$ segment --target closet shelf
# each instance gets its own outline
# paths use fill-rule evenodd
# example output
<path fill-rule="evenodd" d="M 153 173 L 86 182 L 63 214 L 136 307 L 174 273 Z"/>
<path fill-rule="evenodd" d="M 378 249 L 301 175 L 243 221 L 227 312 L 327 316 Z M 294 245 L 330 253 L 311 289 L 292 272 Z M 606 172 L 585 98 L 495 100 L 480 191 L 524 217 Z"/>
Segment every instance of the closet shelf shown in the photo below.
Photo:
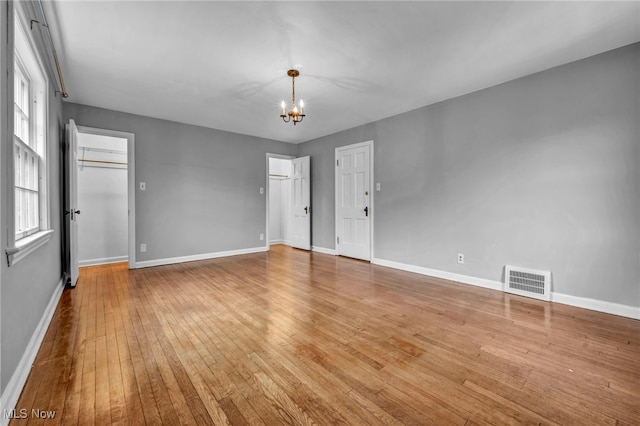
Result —
<path fill-rule="evenodd" d="M 82 150 L 84 152 L 96 152 L 112 154 L 119 154 L 126 155 L 127 153 L 126 151 L 109 149 L 99 148 L 90 147 L 78 146 L 78 150 Z"/>

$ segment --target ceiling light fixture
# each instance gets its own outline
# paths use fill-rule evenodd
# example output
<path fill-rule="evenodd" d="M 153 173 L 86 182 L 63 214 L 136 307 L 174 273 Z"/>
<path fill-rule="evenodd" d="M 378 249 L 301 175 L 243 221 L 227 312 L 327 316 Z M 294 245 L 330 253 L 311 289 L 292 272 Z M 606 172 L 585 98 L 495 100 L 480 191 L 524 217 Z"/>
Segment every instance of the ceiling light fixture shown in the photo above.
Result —
<path fill-rule="evenodd" d="M 292 86 L 291 109 L 286 113 L 286 104 L 284 100 L 282 101 L 281 106 L 281 112 L 280 116 L 286 124 L 293 120 L 294 127 L 298 122 L 301 122 L 305 116 L 304 109 L 304 104 L 302 100 L 300 100 L 300 107 L 299 111 L 295 103 L 295 78 L 299 76 L 299 70 L 291 69 L 287 71 L 287 75 L 292 78 Z"/>

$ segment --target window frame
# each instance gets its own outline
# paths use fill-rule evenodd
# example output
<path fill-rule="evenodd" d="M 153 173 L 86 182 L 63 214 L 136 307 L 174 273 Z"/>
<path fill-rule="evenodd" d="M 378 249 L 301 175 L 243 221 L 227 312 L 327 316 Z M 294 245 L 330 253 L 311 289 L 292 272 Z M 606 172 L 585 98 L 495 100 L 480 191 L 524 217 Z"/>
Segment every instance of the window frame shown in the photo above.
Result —
<path fill-rule="evenodd" d="M 8 265 L 10 266 L 18 262 L 48 242 L 54 232 L 50 227 L 49 176 L 48 159 L 49 155 L 48 144 L 48 109 L 49 79 L 34 38 L 28 30 L 30 21 L 20 6 L 14 9 L 13 30 L 13 45 L 9 78 L 12 83 L 7 98 L 13 118 L 9 123 L 8 135 L 12 140 L 10 152 L 6 159 L 8 174 L 7 184 L 8 194 L 7 246 L 6 250 Z M 15 69 L 19 67 L 29 86 L 28 103 L 28 142 L 16 135 L 15 128 L 17 121 L 17 106 L 15 97 L 16 83 Z M 37 203 L 38 218 L 26 229 L 20 231 L 16 222 L 18 215 L 17 209 L 20 204 L 17 193 L 24 191 L 37 191 L 36 203 L 31 196 L 31 206 Z M 16 183 L 16 155 L 21 153 L 20 160 L 27 157 L 32 167 L 35 157 L 38 162 L 36 168 L 30 170 L 37 170 L 37 181 Z"/>

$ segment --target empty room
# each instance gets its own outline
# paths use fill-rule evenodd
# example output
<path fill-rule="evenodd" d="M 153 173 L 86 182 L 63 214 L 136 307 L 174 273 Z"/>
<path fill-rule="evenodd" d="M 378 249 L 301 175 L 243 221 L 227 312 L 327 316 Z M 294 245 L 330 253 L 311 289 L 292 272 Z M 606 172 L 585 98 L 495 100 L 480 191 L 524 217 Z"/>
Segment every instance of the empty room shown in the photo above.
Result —
<path fill-rule="evenodd" d="M 0 9 L 0 145 L 0 241 L 6 253 L 0 269 L 0 425 L 41 424 L 78 425 L 142 424 L 555 425 L 640 425 L 640 1 L 139 1 L 1 0 Z"/>

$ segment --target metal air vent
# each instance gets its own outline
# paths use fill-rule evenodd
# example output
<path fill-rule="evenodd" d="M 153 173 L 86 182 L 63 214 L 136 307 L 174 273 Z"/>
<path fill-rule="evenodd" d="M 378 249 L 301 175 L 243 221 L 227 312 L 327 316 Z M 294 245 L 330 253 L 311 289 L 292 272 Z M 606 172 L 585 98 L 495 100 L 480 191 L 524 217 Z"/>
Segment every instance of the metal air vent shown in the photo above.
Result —
<path fill-rule="evenodd" d="M 551 271 L 541 271 L 507 265 L 505 267 L 505 276 L 504 291 L 511 293 L 543 300 L 550 301 L 551 296 L 550 285 Z"/>

